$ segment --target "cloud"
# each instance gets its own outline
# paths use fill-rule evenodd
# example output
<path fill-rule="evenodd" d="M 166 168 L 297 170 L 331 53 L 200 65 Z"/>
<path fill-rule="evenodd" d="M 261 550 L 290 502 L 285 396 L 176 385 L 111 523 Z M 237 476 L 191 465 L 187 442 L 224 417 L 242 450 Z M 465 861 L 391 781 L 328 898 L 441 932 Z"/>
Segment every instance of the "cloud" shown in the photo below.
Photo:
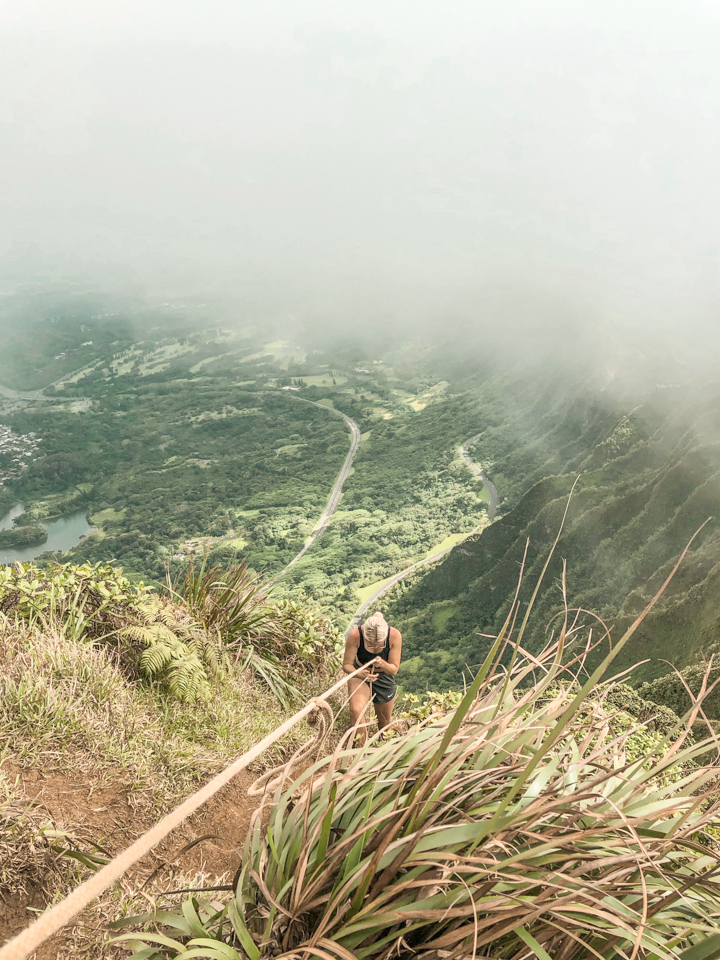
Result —
<path fill-rule="evenodd" d="M 121 4 L 6 0 L 0 52 L 1 251 L 6 274 L 39 270 L 140 276 L 150 287 L 194 283 L 241 296 L 249 288 L 284 308 L 356 318 L 369 310 L 376 317 L 476 315 L 498 289 L 522 291 L 523 312 L 535 297 L 539 319 L 551 301 L 582 323 L 693 323 L 706 335 L 717 320 L 720 241 L 720 68 L 717 54 L 720 25 L 714 5 L 700 2 L 583 5 L 555 0 L 499 4 L 415 2 L 349 4 L 317 0 L 296 4 L 154 2 Z"/>

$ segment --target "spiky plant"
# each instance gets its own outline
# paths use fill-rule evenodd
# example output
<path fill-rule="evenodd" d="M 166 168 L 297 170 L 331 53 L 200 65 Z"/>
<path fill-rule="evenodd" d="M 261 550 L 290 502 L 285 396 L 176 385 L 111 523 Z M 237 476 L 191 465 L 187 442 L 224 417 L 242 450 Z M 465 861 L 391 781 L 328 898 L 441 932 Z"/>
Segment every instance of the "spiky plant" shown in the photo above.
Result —
<path fill-rule="evenodd" d="M 201 625 L 206 634 L 217 637 L 218 643 L 231 652 L 237 664 L 244 669 L 249 668 L 264 681 L 283 705 L 287 705 L 299 695 L 298 687 L 290 681 L 279 659 L 287 640 L 278 617 L 276 608 L 269 603 L 267 591 L 258 575 L 249 570 L 245 561 L 225 569 L 217 565 L 207 567 L 204 560 L 198 569 L 191 562 L 183 579 L 173 584 L 168 577 L 167 594 L 182 601 Z"/>
<path fill-rule="evenodd" d="M 576 655 L 568 623 L 541 657 L 526 655 L 520 645 L 526 617 L 514 641 L 509 638 L 518 608 L 517 602 L 474 682 L 452 714 L 418 726 L 405 737 L 355 750 L 340 746 L 277 796 L 266 826 L 257 816 L 247 839 L 242 865 L 229 901 L 223 904 L 197 896 L 183 902 L 182 913 L 160 912 L 135 919 L 155 925 L 152 931 L 125 935 L 136 958 L 203 957 L 215 960 L 415 958 L 422 960 L 459 960 L 471 957 L 554 960 L 640 960 L 709 960 L 720 955 L 720 856 L 707 830 L 719 812 L 713 798 L 718 768 L 697 763 L 709 745 L 689 742 L 688 727 L 702 709 L 700 699 L 676 729 L 650 736 L 642 725 L 618 721 L 606 703 L 617 682 L 602 680 L 614 653 L 607 654 L 584 682 L 580 682 L 592 640 Z M 641 620 L 642 615 L 614 648 L 621 650 Z"/>
<path fill-rule="evenodd" d="M 229 661 L 215 634 L 204 631 L 181 605 L 159 597 L 142 584 L 132 584 L 118 569 L 106 564 L 53 565 L 41 570 L 31 563 L 0 567 L 0 614 L 7 620 L 15 619 L 48 631 L 58 633 L 70 640 L 99 643 L 117 648 L 120 663 L 128 674 L 158 682 L 172 695 L 189 701 L 204 696 L 208 688 L 208 676 L 220 673 L 228 667 Z"/>

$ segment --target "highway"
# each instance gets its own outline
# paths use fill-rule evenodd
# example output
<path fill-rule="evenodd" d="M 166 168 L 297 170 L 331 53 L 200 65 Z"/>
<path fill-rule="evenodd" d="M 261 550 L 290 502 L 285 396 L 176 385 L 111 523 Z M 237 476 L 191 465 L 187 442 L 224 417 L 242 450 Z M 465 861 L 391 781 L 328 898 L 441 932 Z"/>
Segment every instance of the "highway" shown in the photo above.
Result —
<path fill-rule="evenodd" d="M 387 592 L 391 589 L 401 580 L 423 566 L 439 559 L 460 544 L 455 544 L 438 551 L 397 573 L 384 583 L 368 598 L 361 605 L 356 612 L 346 631 L 346 637 L 371 607 Z M 480 479 L 488 492 L 489 498 L 487 513 L 488 520 L 493 520 L 499 504 L 499 496 L 497 490 L 478 465 L 469 456 L 468 449 L 476 443 L 482 435 L 481 433 L 472 437 L 464 443 L 460 449 L 461 456 L 471 469 Z M 475 528 L 464 539 L 476 533 L 479 528 Z"/>
<path fill-rule="evenodd" d="M 318 402 L 298 397 L 296 399 L 309 403 L 342 417 L 350 427 L 352 439 L 350 448 L 330 495 L 324 510 L 316 526 L 305 543 L 302 549 L 277 576 L 276 580 L 283 576 L 309 549 L 326 528 L 329 520 L 337 508 L 340 500 L 343 485 L 349 474 L 360 443 L 361 437 L 360 429 L 354 420 L 337 409 Z"/>
<path fill-rule="evenodd" d="M 362 617 L 377 601 L 381 597 L 393 587 L 402 579 L 409 575 L 419 568 L 440 558 L 453 549 L 453 546 L 449 546 L 434 553 L 430 556 L 423 559 L 396 574 L 384 583 L 368 598 L 364 601 L 357 611 L 346 631 L 346 636 L 357 624 Z M 476 532 L 477 528 L 467 535 L 469 536 Z"/>

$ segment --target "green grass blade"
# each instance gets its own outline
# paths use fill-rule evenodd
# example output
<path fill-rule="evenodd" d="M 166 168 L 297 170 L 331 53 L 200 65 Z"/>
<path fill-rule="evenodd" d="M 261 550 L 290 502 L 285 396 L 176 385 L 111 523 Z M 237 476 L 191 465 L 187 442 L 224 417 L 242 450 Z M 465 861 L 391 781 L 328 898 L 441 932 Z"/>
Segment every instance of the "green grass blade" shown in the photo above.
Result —
<path fill-rule="evenodd" d="M 527 946 L 531 948 L 538 960 L 553 960 L 550 956 L 532 935 L 522 927 L 519 927 L 514 930 L 515 935 Z"/>

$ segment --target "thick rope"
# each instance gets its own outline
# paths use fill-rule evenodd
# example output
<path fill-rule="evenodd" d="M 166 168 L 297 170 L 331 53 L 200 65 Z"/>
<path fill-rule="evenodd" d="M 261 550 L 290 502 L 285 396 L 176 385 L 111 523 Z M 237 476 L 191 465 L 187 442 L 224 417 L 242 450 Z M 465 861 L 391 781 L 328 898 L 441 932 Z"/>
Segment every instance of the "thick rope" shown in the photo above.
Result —
<path fill-rule="evenodd" d="M 266 798 L 289 779 L 294 768 L 312 756 L 317 759 L 334 721 L 335 717 L 331 706 L 323 698 L 314 698 L 309 702 L 314 704 L 316 710 L 308 716 L 307 723 L 318 728 L 315 737 L 299 747 L 288 761 L 263 773 L 248 789 L 248 796 L 253 797 L 263 796 L 263 806 Z"/>
<path fill-rule="evenodd" d="M 62 901 L 43 914 L 28 927 L 0 949 L 0 960 L 25 960 L 44 942 L 61 929 L 122 876 L 138 861 L 241 771 L 261 755 L 264 750 L 279 739 L 300 721 L 314 712 L 330 696 L 338 690 L 351 678 L 368 666 L 364 666 L 341 679 L 317 698 L 312 698 L 305 706 L 233 763 L 167 815 L 123 852 L 73 891 Z"/>

